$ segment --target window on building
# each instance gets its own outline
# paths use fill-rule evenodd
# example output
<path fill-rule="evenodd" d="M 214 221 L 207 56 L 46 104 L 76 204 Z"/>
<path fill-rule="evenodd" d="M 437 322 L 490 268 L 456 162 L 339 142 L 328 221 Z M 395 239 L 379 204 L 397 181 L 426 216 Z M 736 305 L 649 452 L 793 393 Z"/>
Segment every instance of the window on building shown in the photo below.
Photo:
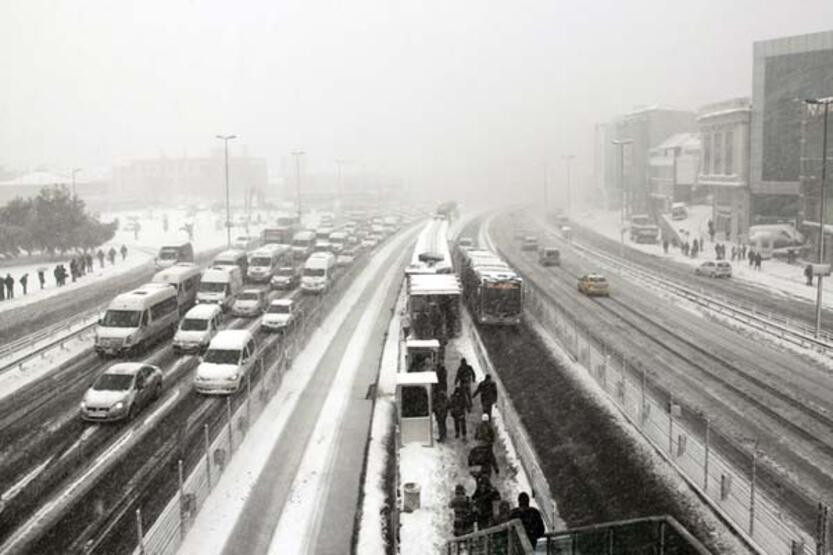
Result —
<path fill-rule="evenodd" d="M 710 167 L 711 159 L 711 134 L 706 132 L 703 136 L 703 154 L 701 172 L 706 175 L 711 174 L 711 165 Z"/>
<path fill-rule="evenodd" d="M 734 174 L 734 161 L 733 150 L 734 146 L 733 131 L 727 131 L 725 137 L 725 174 L 730 175 Z"/>
<path fill-rule="evenodd" d="M 723 174 L 722 154 L 723 146 L 723 135 L 720 131 L 714 134 L 713 155 L 713 164 L 714 162 L 713 174 L 718 175 Z"/>

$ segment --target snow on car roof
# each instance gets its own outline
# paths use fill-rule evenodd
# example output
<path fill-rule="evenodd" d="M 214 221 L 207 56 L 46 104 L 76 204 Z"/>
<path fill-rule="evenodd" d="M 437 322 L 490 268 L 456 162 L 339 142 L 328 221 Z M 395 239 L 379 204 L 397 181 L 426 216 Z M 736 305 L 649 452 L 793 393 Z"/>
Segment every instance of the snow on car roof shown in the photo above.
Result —
<path fill-rule="evenodd" d="M 107 369 L 105 371 L 106 374 L 110 374 L 131 375 L 137 373 L 144 364 L 136 362 L 123 362 L 121 363 L 117 363 L 111 366 Z"/>
<path fill-rule="evenodd" d="M 273 306 L 290 306 L 293 304 L 293 300 L 284 298 L 282 299 L 276 299 L 271 301 L 270 305 Z"/>
<path fill-rule="evenodd" d="M 223 330 L 218 332 L 216 336 L 211 341 L 209 347 L 211 349 L 232 350 L 244 348 L 246 344 L 252 337 L 251 333 L 247 330 Z"/>
<path fill-rule="evenodd" d="M 185 318 L 204 319 L 209 319 L 215 316 L 217 313 L 222 311 L 219 305 L 213 304 L 198 304 L 193 307 L 185 314 Z"/>

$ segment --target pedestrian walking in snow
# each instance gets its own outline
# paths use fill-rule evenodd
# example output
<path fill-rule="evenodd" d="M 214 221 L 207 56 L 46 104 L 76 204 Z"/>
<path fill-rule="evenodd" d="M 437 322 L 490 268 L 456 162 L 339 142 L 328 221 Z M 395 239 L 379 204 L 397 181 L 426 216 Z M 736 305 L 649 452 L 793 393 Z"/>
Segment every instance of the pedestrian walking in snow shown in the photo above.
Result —
<path fill-rule="evenodd" d="M 109 262 L 113 265 L 115 264 L 116 252 L 116 250 L 111 246 L 107 254 Z"/>
<path fill-rule="evenodd" d="M 490 419 L 492 415 L 492 407 L 497 400 L 498 393 L 496 383 L 492 380 L 491 376 L 487 374 L 482 382 L 478 385 L 473 394 L 472 397 L 476 397 L 480 395 L 482 409 L 484 414 L 488 414 Z"/>
<path fill-rule="evenodd" d="M 460 364 L 455 377 L 455 382 L 462 390 L 465 397 L 466 405 L 466 410 L 470 411 L 472 404 L 471 384 L 475 381 L 475 375 L 472 367 L 467 362 L 465 358 L 461 358 Z"/>
<path fill-rule="evenodd" d="M 464 486 L 461 484 L 455 485 L 455 493 L 449 504 L 449 508 L 453 510 L 453 532 L 455 536 L 461 536 L 473 532 L 475 519 L 474 512 L 474 508 L 471 500 L 466 494 Z"/>
<path fill-rule="evenodd" d="M 457 386 L 451 396 L 448 407 L 454 422 L 455 438 L 462 436 L 464 441 L 467 436 L 467 429 L 466 418 L 467 406 L 465 396 L 460 386 Z"/>
<path fill-rule="evenodd" d="M 96 254 L 96 255 L 99 260 L 101 268 L 103 269 L 105 264 L 104 263 L 105 254 L 104 254 L 103 250 L 99 248 Z"/>
<path fill-rule="evenodd" d="M 491 477 L 492 471 L 496 474 L 499 474 L 499 468 L 492 448 L 492 444 L 479 443 L 470 450 L 467 460 L 470 472 L 475 478 L 482 476 Z"/>
<path fill-rule="evenodd" d="M 38 268 L 37 273 L 40 286 L 41 291 L 45 286 L 45 269 L 43 268 Z"/>
<path fill-rule="evenodd" d="M 5 288 L 2 282 L 4 280 L 0 279 L 0 301 L 4 301 L 5 299 L 5 292 L 4 294 Z"/>
<path fill-rule="evenodd" d="M 126 245 L 123 244 L 120 249 L 120 251 L 123 260 L 126 260 L 127 253 L 128 251 Z"/>
<path fill-rule="evenodd" d="M 807 266 L 806 264 L 804 271 L 804 275 L 806 279 L 806 283 L 809 287 L 813 285 L 813 272 L 812 265 L 808 264 Z"/>
<path fill-rule="evenodd" d="M 448 412 L 448 400 L 444 391 L 442 390 L 438 390 L 432 400 L 432 409 L 437 422 L 438 434 L 438 442 L 445 442 L 447 435 L 447 425 L 446 427 Z"/>
<path fill-rule="evenodd" d="M 93 258 L 91 253 L 86 253 L 85 256 L 85 260 L 86 264 L 87 272 L 92 273 L 94 268 L 93 267 Z"/>
<path fill-rule="evenodd" d="M 475 440 L 489 445 L 493 444 L 496 438 L 496 433 L 489 416 L 484 413 L 481 417 L 481 421 L 478 425 L 474 436 Z"/>
<path fill-rule="evenodd" d="M 521 492 L 518 496 L 518 507 L 514 509 L 510 512 L 510 520 L 517 519 L 521 520 L 531 545 L 535 546 L 539 538 L 543 536 L 545 532 L 545 526 L 541 515 L 538 509 L 529 506 L 530 498 L 526 492 Z"/>
<path fill-rule="evenodd" d="M 748 254 L 748 259 L 750 268 L 751 267 L 753 267 L 755 263 L 755 252 L 754 250 L 750 248 Z"/>
<path fill-rule="evenodd" d="M 443 394 L 447 395 L 447 370 L 444 364 L 440 363 L 436 370 L 437 380 L 438 378 L 437 389 L 443 392 Z"/>
<path fill-rule="evenodd" d="M 664 239 L 662 245 L 663 250 L 666 255 L 668 254 L 669 246 L 669 241 L 666 239 Z"/>
<path fill-rule="evenodd" d="M 731 248 L 730 254 L 731 256 L 731 261 L 735 261 L 737 256 L 737 248 L 734 244 Z"/>
<path fill-rule="evenodd" d="M 24 273 L 19 279 L 19 282 L 21 286 L 23 295 L 26 295 L 27 293 L 28 277 L 28 273 Z"/>
<path fill-rule="evenodd" d="M 14 299 L 14 279 L 9 272 L 7 274 L 4 281 L 6 289 L 6 295 L 7 299 Z"/>
<path fill-rule="evenodd" d="M 760 272 L 762 265 L 762 256 L 760 252 L 757 252 L 755 256 L 755 269 Z"/>
<path fill-rule="evenodd" d="M 487 476 L 482 475 L 477 478 L 477 485 L 475 490 L 472 495 L 478 530 L 483 530 L 492 526 L 496 507 L 502 498 L 499 493 L 491 483 Z"/>

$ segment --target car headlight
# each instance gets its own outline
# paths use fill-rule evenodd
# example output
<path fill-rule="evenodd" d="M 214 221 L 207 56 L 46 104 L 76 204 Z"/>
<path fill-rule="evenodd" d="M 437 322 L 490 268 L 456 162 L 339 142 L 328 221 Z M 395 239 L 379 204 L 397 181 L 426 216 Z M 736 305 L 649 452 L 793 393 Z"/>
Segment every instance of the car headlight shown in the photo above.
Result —
<path fill-rule="evenodd" d="M 237 372 L 235 372 L 228 378 L 232 381 L 236 381 L 239 377 L 239 373 Z"/>
<path fill-rule="evenodd" d="M 86 402 L 82 400 L 80 403 L 81 410 L 82 409 L 86 409 L 87 407 Z"/>
<path fill-rule="evenodd" d="M 124 402 L 120 401 L 113 405 L 112 409 L 118 411 L 123 409 L 124 407 Z"/>

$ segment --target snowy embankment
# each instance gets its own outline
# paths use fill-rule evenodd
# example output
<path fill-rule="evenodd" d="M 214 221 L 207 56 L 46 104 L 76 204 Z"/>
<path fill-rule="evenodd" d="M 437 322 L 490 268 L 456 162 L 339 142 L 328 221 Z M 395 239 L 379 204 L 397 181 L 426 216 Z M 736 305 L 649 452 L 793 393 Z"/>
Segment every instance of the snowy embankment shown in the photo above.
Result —
<path fill-rule="evenodd" d="M 730 255 L 731 243 L 723 242 L 727 247 L 727 259 L 732 265 L 733 275 L 731 279 L 745 281 L 779 296 L 796 297 L 814 303 L 816 299 L 816 287 L 807 286 L 803 273 L 805 267 L 801 264 L 789 264 L 782 260 L 772 259 L 763 261 L 762 268 L 759 272 L 749 265 L 747 260 L 732 261 Z M 691 239 L 704 239 L 704 252 L 693 258 L 683 255 L 679 248 L 671 246 L 667 254 L 663 253 L 662 244 L 642 244 L 631 242 L 626 232 L 624 237 L 626 246 L 660 258 L 690 266 L 692 270 L 706 260 L 715 260 L 714 245 L 722 241 L 710 242 L 707 230 L 707 223 L 712 209 L 707 206 L 694 206 L 689 209 L 688 219 L 674 222 L 675 227 L 688 234 Z M 577 217 L 577 224 L 615 241 L 620 241 L 620 212 L 590 208 L 581 210 Z M 825 294 L 824 303 L 825 307 L 833 307 L 833 280 L 828 279 L 823 283 Z"/>

